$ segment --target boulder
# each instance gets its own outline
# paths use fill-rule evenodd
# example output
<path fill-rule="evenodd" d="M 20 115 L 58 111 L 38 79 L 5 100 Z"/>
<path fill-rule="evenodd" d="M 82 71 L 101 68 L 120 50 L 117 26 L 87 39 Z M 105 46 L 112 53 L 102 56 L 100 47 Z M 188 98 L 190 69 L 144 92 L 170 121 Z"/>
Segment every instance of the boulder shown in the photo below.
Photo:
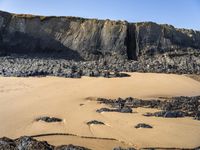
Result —
<path fill-rule="evenodd" d="M 138 128 L 136 129 L 141 128 L 154 128 L 152 126 L 144 123 L 140 123 L 136 125 L 135 128 Z"/>
<path fill-rule="evenodd" d="M 43 117 L 36 118 L 36 121 L 43 121 L 48 123 L 57 122 L 62 122 L 62 119 L 54 117 L 43 116 Z"/>
<path fill-rule="evenodd" d="M 95 120 L 94 120 L 87 122 L 87 125 L 105 125 L 103 122 Z"/>

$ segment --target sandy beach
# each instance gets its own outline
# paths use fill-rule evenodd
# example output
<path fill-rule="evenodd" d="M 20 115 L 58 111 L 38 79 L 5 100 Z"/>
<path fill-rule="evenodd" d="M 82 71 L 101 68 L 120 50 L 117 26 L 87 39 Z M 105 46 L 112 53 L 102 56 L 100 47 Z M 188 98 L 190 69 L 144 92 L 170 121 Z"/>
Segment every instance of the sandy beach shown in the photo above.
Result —
<path fill-rule="evenodd" d="M 54 145 L 69 144 L 73 144 L 87 147 L 93 149 L 111 149 L 118 146 L 129 147 L 133 146 L 139 148 L 149 147 L 192 148 L 200 146 L 200 126 L 199 121 L 187 117 L 183 118 L 178 118 L 172 119 L 166 118 L 146 117 L 142 115 L 146 112 L 155 112 L 155 109 L 143 108 L 135 108 L 131 114 L 126 114 L 114 112 L 106 113 L 98 113 L 95 111 L 105 105 L 99 104 L 94 99 L 98 97 L 108 98 L 129 97 L 148 99 L 163 97 L 184 96 L 193 96 L 200 95 L 200 82 L 183 75 L 146 73 L 130 73 L 131 77 L 119 78 L 101 78 L 83 77 L 80 79 L 76 79 L 53 77 L 39 77 L 20 78 L 10 77 L 0 77 L 0 137 L 4 136 L 12 138 L 16 138 L 25 135 L 31 136 L 35 135 L 61 133 L 73 134 L 75 136 L 57 135 L 43 136 L 36 138 L 40 140 L 45 140 Z M 64 121 L 57 123 L 48 123 L 35 121 L 36 118 L 41 116 L 49 116 L 61 118 Z M 154 127 L 151 129 L 135 129 L 134 126 L 141 122 L 148 123 Z M 95 125 L 88 126 L 87 122 L 91 120 L 99 120 L 104 122 L 105 126 Z"/>

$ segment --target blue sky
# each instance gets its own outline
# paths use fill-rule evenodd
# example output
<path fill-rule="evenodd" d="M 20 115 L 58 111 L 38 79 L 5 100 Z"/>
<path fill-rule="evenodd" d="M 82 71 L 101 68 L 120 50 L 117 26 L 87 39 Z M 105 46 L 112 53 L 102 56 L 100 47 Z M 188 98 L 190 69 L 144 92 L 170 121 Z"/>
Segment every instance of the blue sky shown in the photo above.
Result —
<path fill-rule="evenodd" d="M 17 13 L 24 13 L 45 15 L 49 15 L 76 16 L 90 18 L 108 19 L 119 20 L 126 20 L 130 22 L 152 21 L 159 23 L 165 23 L 174 25 L 175 27 L 195 29 L 200 31 L 200 0 L 0 0 L 0 10 L 2 10 Z"/>

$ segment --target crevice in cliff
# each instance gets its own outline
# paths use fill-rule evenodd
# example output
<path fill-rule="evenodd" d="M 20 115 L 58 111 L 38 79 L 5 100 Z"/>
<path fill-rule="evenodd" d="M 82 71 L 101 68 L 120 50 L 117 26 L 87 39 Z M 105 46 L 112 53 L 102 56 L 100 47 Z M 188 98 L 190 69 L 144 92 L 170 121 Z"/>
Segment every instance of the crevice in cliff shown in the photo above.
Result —
<path fill-rule="evenodd" d="M 134 24 L 129 23 L 127 29 L 126 45 L 127 47 L 127 55 L 129 60 L 136 60 L 138 59 L 137 52 L 137 47 L 136 32 L 136 28 Z"/>

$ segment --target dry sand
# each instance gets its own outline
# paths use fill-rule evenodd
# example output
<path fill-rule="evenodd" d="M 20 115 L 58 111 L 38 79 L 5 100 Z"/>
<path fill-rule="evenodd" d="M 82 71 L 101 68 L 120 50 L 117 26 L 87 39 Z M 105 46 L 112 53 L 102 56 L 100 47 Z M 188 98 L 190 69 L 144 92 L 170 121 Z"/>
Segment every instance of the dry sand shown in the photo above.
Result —
<path fill-rule="evenodd" d="M 194 80 L 188 77 L 182 75 L 143 73 L 131 73 L 131 77 L 110 79 L 102 78 L 94 78 L 84 77 L 80 79 L 73 79 L 53 77 L 31 78 L 0 77 L 0 137 L 5 136 L 12 138 L 16 138 L 23 135 L 32 135 L 54 133 L 70 133 L 78 136 L 65 136 L 61 135 L 37 137 L 41 140 L 47 140 L 49 143 L 57 145 L 64 144 L 73 144 L 85 146 L 94 149 L 111 149 L 117 146 L 156 147 L 167 147 L 192 148 L 200 145 L 200 122 L 189 118 L 171 119 L 151 117 L 145 117 L 141 115 L 146 112 L 151 112 L 157 110 L 141 108 L 134 109 L 132 114 L 112 113 L 96 113 L 95 110 L 104 106 L 93 101 L 87 100 L 86 97 L 103 97 L 108 98 L 127 97 L 131 96 L 134 97 L 147 99 L 160 97 L 183 96 L 191 96 L 200 95 L 200 82 Z M 60 123 L 46 123 L 33 121 L 39 116 L 51 116 L 65 119 Z M 134 126 L 138 123 L 146 123 L 152 125 L 154 129 L 135 129 Z M 88 126 L 86 123 L 91 120 L 97 120 L 102 121 L 107 125 L 103 126 L 94 125 Z M 95 139 L 81 138 L 81 136 L 108 138 L 113 138 L 117 140 Z M 81 103 L 85 105 L 80 106 Z"/>

